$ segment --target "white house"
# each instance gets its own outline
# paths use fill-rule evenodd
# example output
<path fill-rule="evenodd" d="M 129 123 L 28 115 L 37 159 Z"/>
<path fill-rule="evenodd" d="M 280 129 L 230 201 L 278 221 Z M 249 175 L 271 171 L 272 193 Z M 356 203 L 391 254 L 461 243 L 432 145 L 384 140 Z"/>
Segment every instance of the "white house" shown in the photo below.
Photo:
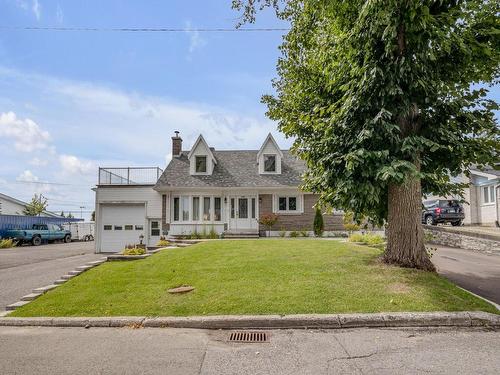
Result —
<path fill-rule="evenodd" d="M 317 196 L 300 190 L 301 176 L 305 170 L 305 164 L 288 151 L 280 149 L 271 134 L 267 136 L 259 150 L 216 150 L 208 145 L 201 134 L 188 151 L 183 150 L 181 137 L 177 133 L 172 139 L 172 159 L 164 171 L 159 168 L 99 168 L 99 177 L 96 192 L 96 252 L 120 252 L 126 244 L 137 244 L 141 236 L 147 245 L 155 245 L 161 235 L 177 235 L 215 231 L 218 235 L 224 232 L 227 236 L 250 235 L 255 236 L 264 235 L 266 228 L 259 224 L 259 217 L 264 214 L 276 213 L 279 219 L 272 229 L 272 235 L 284 231 L 312 230 Z M 341 214 L 324 215 L 325 231 L 343 230 Z"/>
<path fill-rule="evenodd" d="M 14 198 L 0 192 L 0 215 L 23 215 L 23 212 L 26 207 L 27 203 Z M 40 216 L 51 217 L 59 217 L 59 215 L 48 211 L 44 211 Z"/>

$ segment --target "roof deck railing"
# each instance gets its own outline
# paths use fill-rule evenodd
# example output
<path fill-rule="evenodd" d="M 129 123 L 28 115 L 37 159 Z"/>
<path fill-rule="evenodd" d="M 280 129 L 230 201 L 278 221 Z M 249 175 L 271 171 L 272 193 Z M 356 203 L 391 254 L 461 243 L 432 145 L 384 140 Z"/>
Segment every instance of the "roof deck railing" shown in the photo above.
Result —
<path fill-rule="evenodd" d="M 159 167 L 128 167 L 106 168 L 100 167 L 98 174 L 98 185 L 154 185 L 157 181 L 163 172 Z"/>

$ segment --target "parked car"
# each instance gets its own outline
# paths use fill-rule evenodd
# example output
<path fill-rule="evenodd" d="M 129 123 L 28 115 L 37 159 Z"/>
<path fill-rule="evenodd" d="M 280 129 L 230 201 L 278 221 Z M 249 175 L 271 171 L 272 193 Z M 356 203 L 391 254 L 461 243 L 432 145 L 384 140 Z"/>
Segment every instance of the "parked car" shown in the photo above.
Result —
<path fill-rule="evenodd" d="M 450 223 L 454 226 L 460 226 L 465 216 L 463 207 L 458 200 L 430 200 L 423 202 L 422 223 L 429 225 L 436 225 L 439 223 Z"/>
<path fill-rule="evenodd" d="M 20 229 L 6 230 L 4 236 L 7 238 L 11 238 L 15 240 L 20 244 L 25 243 L 31 243 L 35 246 L 39 245 L 44 241 L 51 241 L 62 240 L 66 243 L 71 242 L 71 232 L 62 228 L 61 226 L 54 224 L 33 224 L 32 229 Z"/>

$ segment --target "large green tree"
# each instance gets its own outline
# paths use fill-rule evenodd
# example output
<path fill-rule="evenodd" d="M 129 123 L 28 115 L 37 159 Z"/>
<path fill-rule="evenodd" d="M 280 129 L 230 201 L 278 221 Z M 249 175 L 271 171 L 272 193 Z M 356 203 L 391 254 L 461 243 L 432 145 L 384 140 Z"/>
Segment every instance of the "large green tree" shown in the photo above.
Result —
<path fill-rule="evenodd" d="M 429 270 L 434 270 L 425 250 L 421 222 L 421 194 L 433 193 L 440 195 L 461 193 L 462 185 L 452 183 L 449 176 L 467 174 L 471 165 L 493 165 L 499 161 L 499 129 L 494 117 L 498 104 L 487 98 L 487 85 L 498 83 L 500 54 L 499 6 L 497 1 L 483 0 L 426 1 L 406 0 L 260 0 L 233 0 L 233 8 L 242 12 L 242 22 L 253 22 L 258 8 L 273 7 L 280 18 L 289 22 L 291 27 L 283 42 L 277 68 L 279 77 L 273 82 L 277 94 L 264 96 L 270 118 L 278 121 L 280 131 L 296 139 L 293 148 L 309 167 L 303 183 L 306 189 L 320 194 L 323 203 L 369 217 L 379 223 L 387 222 L 388 243 L 384 256 L 385 262 Z"/>

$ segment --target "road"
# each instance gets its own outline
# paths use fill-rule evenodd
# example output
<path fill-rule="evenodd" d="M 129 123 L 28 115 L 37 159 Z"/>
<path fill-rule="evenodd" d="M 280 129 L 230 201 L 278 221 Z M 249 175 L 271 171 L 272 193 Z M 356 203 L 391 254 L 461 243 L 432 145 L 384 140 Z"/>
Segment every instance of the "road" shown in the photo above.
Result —
<path fill-rule="evenodd" d="M 30 246 L 23 246 L 18 248 L 8 249 L 0 249 L 0 311 L 4 310 L 5 306 L 11 303 L 17 302 L 21 296 L 31 293 L 32 289 L 50 284 L 61 276 L 77 267 L 82 265 L 89 261 L 96 260 L 102 257 L 102 255 L 94 254 L 94 242 L 74 242 L 67 244 L 64 243 L 44 245 L 36 247 Z"/>
<path fill-rule="evenodd" d="M 431 259 L 438 269 L 438 272 L 463 288 L 467 289 L 500 305 L 500 256 L 496 255 L 455 248 L 437 246 L 437 250 Z"/>
<path fill-rule="evenodd" d="M 499 332 L 472 330 L 361 329 L 324 331 L 316 330 L 287 330 L 269 331 L 270 343 L 248 344 L 227 343 L 229 331 L 213 331 L 153 328 L 147 329 L 117 328 L 98 328 L 0 327 L 0 366 L 3 374 L 75 374 L 183 374 L 252 374 L 406 374 L 434 373 L 439 374 L 497 374 L 500 367 L 500 336 Z"/>

